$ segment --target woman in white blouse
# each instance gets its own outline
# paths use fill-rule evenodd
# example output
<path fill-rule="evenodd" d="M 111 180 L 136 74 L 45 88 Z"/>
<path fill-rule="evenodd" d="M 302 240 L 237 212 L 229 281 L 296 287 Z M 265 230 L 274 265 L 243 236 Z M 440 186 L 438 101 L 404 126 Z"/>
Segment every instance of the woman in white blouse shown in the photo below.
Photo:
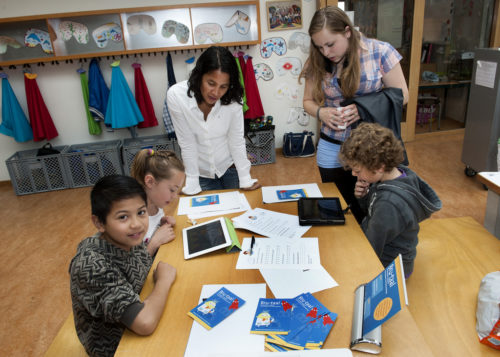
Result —
<path fill-rule="evenodd" d="M 239 81 L 239 74 L 235 58 L 227 48 L 216 46 L 211 46 L 199 58 L 187 81 L 180 82 L 171 87 L 167 93 L 167 102 L 172 121 L 181 150 L 183 162 L 186 170 L 186 183 L 182 190 L 184 194 L 193 195 L 205 190 L 236 189 L 253 190 L 261 187 L 257 180 L 252 178 L 250 174 L 251 164 L 247 157 L 244 135 L 244 122 L 242 106 L 243 89 Z"/>

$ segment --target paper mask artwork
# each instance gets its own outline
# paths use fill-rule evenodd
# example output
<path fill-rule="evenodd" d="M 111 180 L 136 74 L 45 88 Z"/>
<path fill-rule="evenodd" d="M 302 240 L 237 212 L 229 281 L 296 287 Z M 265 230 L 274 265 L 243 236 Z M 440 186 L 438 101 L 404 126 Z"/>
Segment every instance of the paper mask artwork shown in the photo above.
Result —
<path fill-rule="evenodd" d="M 273 79 L 274 75 L 272 70 L 270 66 L 264 63 L 258 63 L 254 65 L 254 67 L 255 77 L 257 81 L 260 77 L 266 81 Z"/>
<path fill-rule="evenodd" d="M 105 48 L 109 40 L 112 40 L 119 43 L 122 39 L 122 34 L 121 29 L 119 25 L 115 23 L 107 23 L 95 29 L 92 34 L 94 40 L 96 44 L 99 48 Z"/>
<path fill-rule="evenodd" d="M 163 23 L 162 29 L 162 37 L 168 38 L 174 34 L 175 34 L 178 42 L 183 43 L 187 43 L 189 39 L 189 35 L 190 31 L 187 26 L 179 22 L 172 20 L 168 20 Z"/>
<path fill-rule="evenodd" d="M 239 10 L 237 10 L 224 26 L 226 27 L 230 27 L 234 25 L 235 25 L 238 33 L 243 34 L 247 34 L 250 28 L 250 24 L 251 22 L 249 16 L 243 12 Z"/>
<path fill-rule="evenodd" d="M 301 32 L 294 32 L 290 38 L 288 42 L 288 48 L 292 50 L 296 48 L 300 48 L 300 50 L 304 53 L 308 53 L 309 51 L 310 44 L 311 40 L 309 35 L 307 33 Z"/>
<path fill-rule="evenodd" d="M 141 29 L 148 35 L 152 35 L 156 33 L 157 28 L 156 23 L 153 17 L 149 15 L 133 15 L 127 18 L 127 29 L 130 34 L 134 35 L 138 34 Z"/>
<path fill-rule="evenodd" d="M 290 100 L 295 102 L 298 98 L 298 89 L 295 85 L 290 87 L 287 83 L 283 83 L 278 86 L 278 87 L 275 93 L 275 97 L 278 99 L 282 99 L 286 96 Z"/>
<path fill-rule="evenodd" d="M 273 37 L 271 38 L 266 39 L 261 43 L 260 47 L 260 51 L 261 55 L 264 58 L 268 58 L 272 56 L 273 50 L 277 55 L 281 56 L 284 55 L 287 51 L 287 46 L 285 40 L 281 37 Z"/>
<path fill-rule="evenodd" d="M 205 43 L 208 38 L 214 43 L 222 42 L 223 37 L 223 33 L 222 29 L 220 25 L 216 23 L 206 23 L 198 25 L 195 29 L 194 32 L 195 41 L 201 44 Z"/>
<path fill-rule="evenodd" d="M 279 76 L 282 76 L 289 72 L 293 75 L 291 76 L 297 77 L 300 73 L 302 69 L 302 64 L 300 59 L 296 57 L 283 57 L 285 58 L 280 58 L 277 62 L 276 66 L 276 70 Z"/>
<path fill-rule="evenodd" d="M 26 47 L 34 47 L 40 44 L 42 49 L 45 53 L 49 54 L 53 53 L 52 45 L 50 39 L 49 33 L 45 31 L 33 28 L 29 28 L 25 34 L 25 39 L 24 39 Z"/>
<path fill-rule="evenodd" d="M 6 36 L 0 36 L 0 54 L 3 54 L 7 52 L 7 46 L 9 46 L 13 48 L 21 48 L 22 46 L 18 41 L 13 38 Z"/>
<path fill-rule="evenodd" d="M 87 26 L 77 22 L 71 21 L 63 21 L 59 24 L 58 31 L 58 37 L 62 38 L 64 41 L 68 41 L 74 36 L 76 40 L 79 44 L 87 44 L 89 40 L 89 32 Z"/>

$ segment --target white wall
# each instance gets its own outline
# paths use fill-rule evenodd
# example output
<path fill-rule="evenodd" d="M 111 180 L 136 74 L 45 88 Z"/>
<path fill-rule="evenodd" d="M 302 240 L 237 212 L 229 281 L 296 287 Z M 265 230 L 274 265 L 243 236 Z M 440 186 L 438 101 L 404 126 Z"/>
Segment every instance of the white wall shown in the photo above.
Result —
<path fill-rule="evenodd" d="M 32 72 L 38 74 L 37 82 L 48 109 L 60 135 L 51 141 L 52 145 L 67 145 L 125 138 L 131 137 L 127 129 L 123 129 L 110 133 L 105 131 L 99 136 L 89 135 L 79 76 L 76 71 L 81 65 L 75 60 L 73 64 L 62 61 L 59 65 L 53 65 L 49 62 L 43 66 L 31 65 Z M 297 78 L 292 77 L 290 73 L 280 77 L 276 73 L 276 62 L 281 58 L 275 54 L 264 60 L 260 55 L 259 45 L 247 47 L 241 49 L 253 57 L 253 64 L 262 62 L 270 65 L 275 73 L 273 80 L 265 82 L 261 78 L 257 81 L 265 113 L 274 117 L 276 146 L 281 148 L 283 132 L 309 130 L 316 132 L 316 121 L 311 117 L 308 126 L 301 126 L 297 122 L 287 123 L 289 108 L 302 106 L 303 84 L 299 85 Z M 55 0 L 48 1 L 20 0 L 5 0 L 0 3 L 0 16 L 4 18 L 45 14 L 164 5 L 179 4 L 181 0 L 149 0 L 140 3 L 132 0 L 109 0 L 103 1 L 89 0 L 82 2 Z M 160 125 L 157 127 L 138 130 L 140 136 L 156 135 L 164 133 L 164 127 L 161 118 L 167 83 L 167 76 L 165 63 L 166 51 L 164 54 L 123 57 L 121 61 L 121 68 L 132 90 L 134 86 L 132 63 L 137 62 L 142 63 L 142 69 Z M 0 134 L 0 181 L 11 180 L 4 161 L 18 151 L 41 147 L 47 141 L 37 142 L 17 143 L 13 138 Z M 17 65 L 15 70 L 3 66 L 3 71 L 8 74 L 10 83 L 26 115 L 28 115 L 22 67 Z M 201 51 L 171 52 L 177 82 L 187 78 L 187 68 L 184 61 L 194 55 L 198 57 Z M 294 30 L 267 32 L 266 1 L 260 0 L 261 32 L 262 40 L 271 37 L 280 36 L 288 41 Z M 303 28 L 297 31 L 307 32 L 310 20 L 316 8 L 316 2 L 312 0 L 303 0 Z M 297 88 L 299 96 L 296 101 L 286 98 L 278 99 L 276 95 L 277 89 L 285 83 L 291 88 Z M 114 61 L 103 57 L 100 64 L 104 78 L 109 85 L 111 81 L 111 69 L 109 65 Z M 285 56 L 299 57 L 303 64 L 308 57 L 297 48 L 287 52 Z M 89 60 L 82 65 L 88 70 Z M 196 3 L 201 1 L 192 0 L 188 3 Z"/>

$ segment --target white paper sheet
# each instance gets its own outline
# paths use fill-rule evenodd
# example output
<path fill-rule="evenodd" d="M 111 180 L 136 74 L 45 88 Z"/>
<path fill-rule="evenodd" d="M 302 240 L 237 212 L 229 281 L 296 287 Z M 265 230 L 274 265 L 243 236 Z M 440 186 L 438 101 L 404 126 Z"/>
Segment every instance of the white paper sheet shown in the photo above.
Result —
<path fill-rule="evenodd" d="M 255 238 L 255 243 L 252 251 L 252 255 L 249 254 L 251 242 L 251 238 L 244 238 L 236 267 L 236 269 L 309 269 L 321 267 L 318 240 L 318 238 L 284 239 L 272 238 Z"/>
<path fill-rule="evenodd" d="M 280 213 L 259 208 L 255 208 L 246 212 L 242 215 L 232 218 L 233 224 L 235 228 L 245 229 L 263 236 L 266 237 L 293 238 L 300 238 L 312 226 L 300 226 L 298 216 Z"/>
<path fill-rule="evenodd" d="M 273 203 L 280 202 L 293 201 L 298 200 L 298 198 L 302 197 L 300 190 L 303 190 L 305 194 L 305 197 L 323 197 L 323 196 L 317 184 L 315 183 L 311 184 L 283 185 L 281 186 L 266 186 L 262 187 L 262 195 L 264 203 Z"/>
<path fill-rule="evenodd" d="M 190 220 L 215 216 L 220 216 L 227 215 L 233 213 L 243 212 L 251 209 L 250 205 L 246 197 L 243 193 L 239 193 L 240 203 L 240 207 L 235 209 L 209 212 L 190 214 L 187 215 Z"/>
<path fill-rule="evenodd" d="M 281 352 L 268 352 L 256 353 L 250 352 L 248 353 L 239 351 L 230 353 L 220 353 L 210 354 L 209 357 L 232 357 L 236 356 L 241 357 L 272 357 L 276 356 L 289 357 L 353 357 L 351 350 L 344 348 L 339 348 L 337 349 L 331 349 L 309 350 L 304 350 Z"/>
<path fill-rule="evenodd" d="M 204 285 L 201 292 L 199 302 L 215 293 L 220 287 L 225 287 L 246 301 L 246 302 L 240 309 L 220 323 L 211 330 L 207 330 L 197 322 L 193 321 L 190 335 L 187 344 L 184 357 L 203 357 L 220 353 L 228 353 L 232 351 L 244 351 L 256 355 L 264 351 L 264 335 L 250 334 L 250 329 L 257 306 L 259 298 L 266 297 L 266 284 L 218 284 L 216 285 Z"/>
<path fill-rule="evenodd" d="M 202 195 L 183 197 L 179 198 L 178 215 L 195 214 L 210 212 L 227 210 L 240 208 L 240 200 L 238 191 L 233 191 L 229 192 Z"/>
<path fill-rule="evenodd" d="M 477 63 L 476 69 L 475 84 L 477 85 L 484 86 L 490 88 L 494 88 L 496 75 L 497 66 L 497 62 L 486 61 L 482 60 L 478 60 Z"/>
<path fill-rule="evenodd" d="M 279 269 L 259 269 L 262 275 L 270 289 L 276 298 L 291 298 L 307 292 L 312 293 L 338 286 L 338 284 L 329 273 L 322 266 L 318 268 L 310 269 L 287 270 Z"/>

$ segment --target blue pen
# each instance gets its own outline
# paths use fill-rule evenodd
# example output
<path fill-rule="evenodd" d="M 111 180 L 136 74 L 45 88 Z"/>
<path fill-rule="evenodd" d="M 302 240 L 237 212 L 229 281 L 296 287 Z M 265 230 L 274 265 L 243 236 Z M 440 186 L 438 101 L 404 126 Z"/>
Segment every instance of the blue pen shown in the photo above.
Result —
<path fill-rule="evenodd" d="M 255 237 L 253 234 L 252 237 L 250 249 L 250 255 L 254 254 L 253 253 L 253 248 L 255 244 Z"/>

